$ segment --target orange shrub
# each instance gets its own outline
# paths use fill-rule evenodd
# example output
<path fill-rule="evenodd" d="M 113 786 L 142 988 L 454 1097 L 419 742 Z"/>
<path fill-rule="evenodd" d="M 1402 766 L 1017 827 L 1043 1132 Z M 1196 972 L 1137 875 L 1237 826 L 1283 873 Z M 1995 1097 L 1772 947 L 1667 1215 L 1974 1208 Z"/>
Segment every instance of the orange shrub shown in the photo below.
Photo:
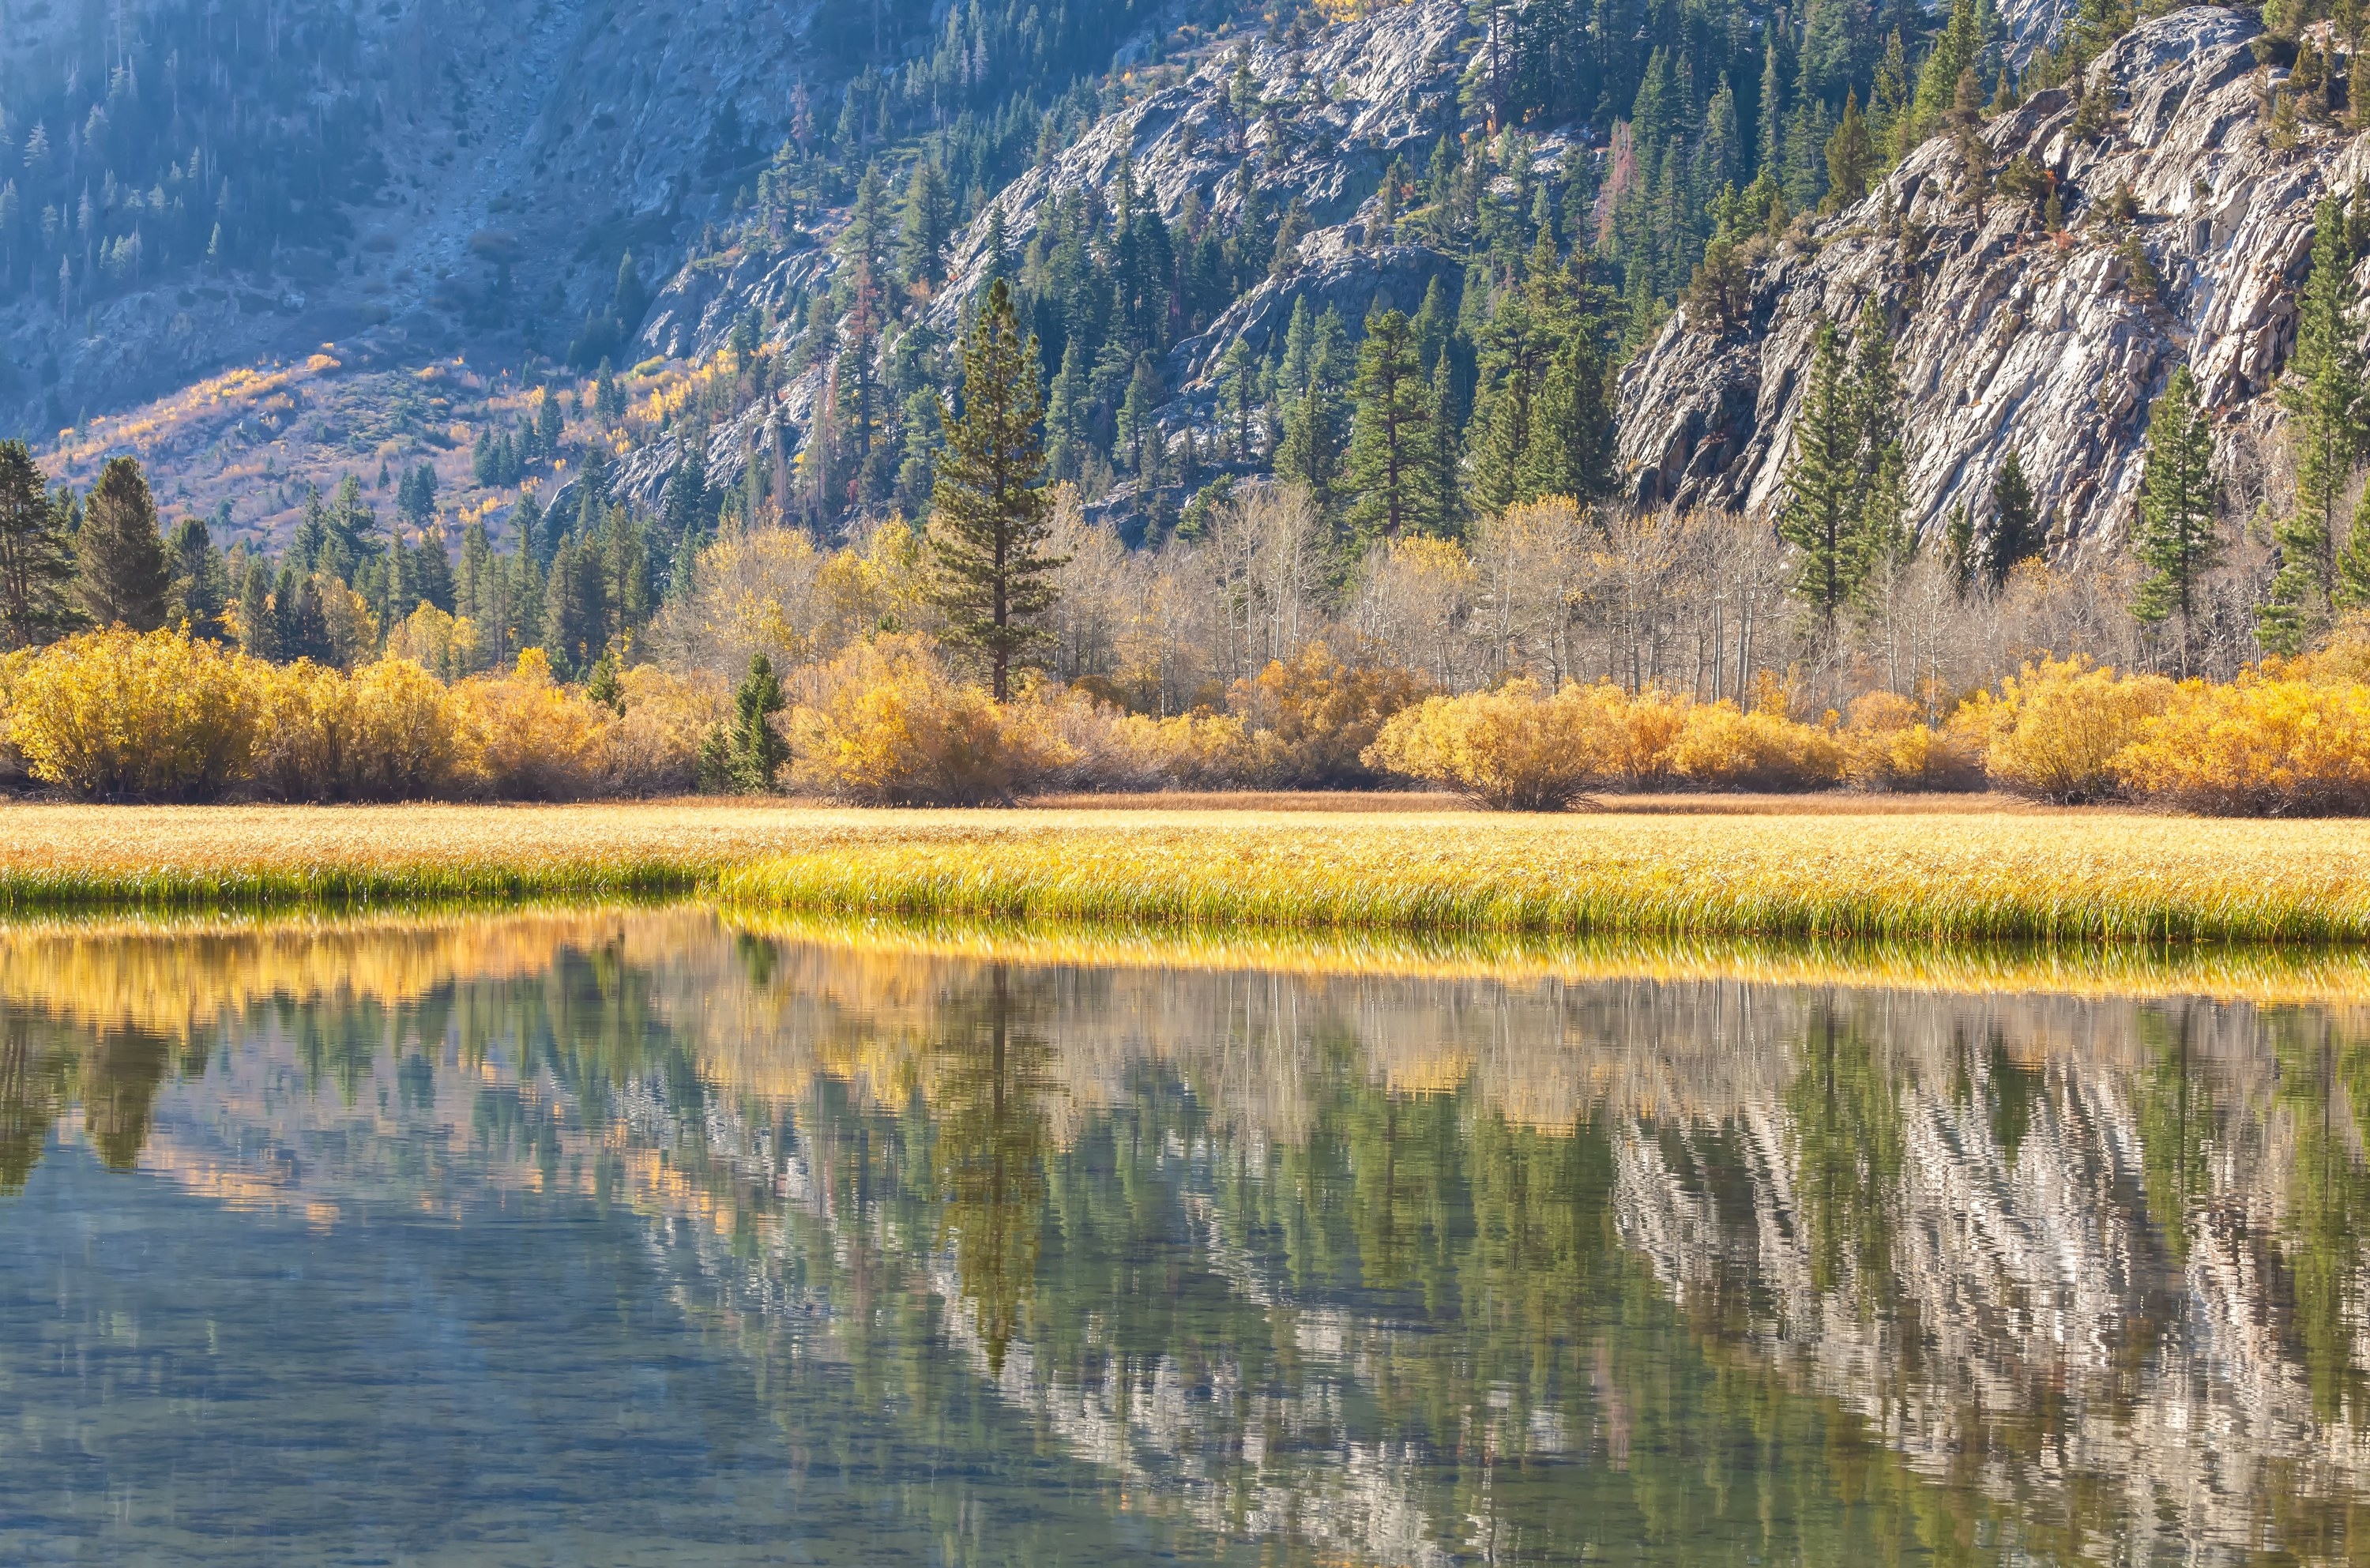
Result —
<path fill-rule="evenodd" d="M 1904 792 L 1980 789 L 1983 776 L 1977 751 L 1964 734 L 1927 724 L 1923 705 L 1898 694 L 1880 691 L 1864 695 L 1853 703 L 1842 736 L 1844 778 L 1857 789 Z"/>
<path fill-rule="evenodd" d="M 792 789 L 859 803 L 969 804 L 1008 799 L 1045 774 L 1073 759 L 1055 734 L 1018 709 L 1000 709 L 980 687 L 953 682 L 930 642 L 914 635 L 891 635 L 850 646 L 827 664 L 803 669 L 784 731 L 791 751 L 788 778 Z"/>
<path fill-rule="evenodd" d="M 2203 813 L 2279 816 L 2370 811 L 2370 686 L 2353 680 L 2307 681 L 2248 671 L 2229 685 L 2183 682 L 2116 758 L 2116 770 L 2134 795 Z"/>
<path fill-rule="evenodd" d="M 1388 719 L 1424 695 L 1427 684 L 1419 674 L 1393 666 L 1346 663 L 1319 640 L 1307 645 L 1292 661 L 1271 661 L 1258 676 L 1236 681 L 1227 697 L 1228 709 L 1241 722 L 1245 735 L 1241 755 L 1232 763 L 1236 783 L 1273 788 L 1336 788 L 1375 783 L 1376 771 L 1361 758 Z"/>
<path fill-rule="evenodd" d="M 1559 811 L 1588 790 L 1624 779 L 1633 747 L 1622 714 L 1626 696 L 1608 685 L 1568 686 L 1550 697 L 1542 697 L 1536 683 L 1519 678 L 1496 690 L 1453 698 L 1433 697 L 1388 719 L 1363 757 L 1369 767 L 1458 790 L 1495 810 Z"/>
<path fill-rule="evenodd" d="M 264 710 L 252 776 L 259 791 L 274 799 L 314 801 L 392 801 L 438 798 L 453 794 L 463 749 L 462 725 L 449 689 L 409 660 L 388 658 L 347 674 L 305 663 L 259 672 L 257 682 Z"/>
<path fill-rule="evenodd" d="M 252 661 L 177 630 L 137 633 L 119 628 L 75 636 L 50 645 L 15 667 L 8 701 L 8 734 L 34 778 L 91 798 L 183 801 L 214 799 L 243 779 L 252 758 L 259 709 Z"/>
<path fill-rule="evenodd" d="M 733 707 L 730 690 L 721 679 L 705 672 L 679 674 L 639 664 L 625 672 L 620 680 L 623 712 L 608 728 L 608 744 L 604 774 L 608 791 L 641 797 L 691 792 L 696 785 L 698 750 L 704 737 L 731 720 Z"/>
<path fill-rule="evenodd" d="M 2044 660 L 2003 681 L 1999 695 L 1980 694 L 1953 717 L 1952 729 L 1982 744 L 1985 771 L 1994 785 L 2056 802 L 2070 803 L 2113 798 L 2124 785 L 2116 760 L 2124 748 L 2139 738 L 2147 721 L 2163 710 L 2170 699 L 2174 684 L 2160 676 L 2123 677 L 2077 655 L 2065 661 Z"/>

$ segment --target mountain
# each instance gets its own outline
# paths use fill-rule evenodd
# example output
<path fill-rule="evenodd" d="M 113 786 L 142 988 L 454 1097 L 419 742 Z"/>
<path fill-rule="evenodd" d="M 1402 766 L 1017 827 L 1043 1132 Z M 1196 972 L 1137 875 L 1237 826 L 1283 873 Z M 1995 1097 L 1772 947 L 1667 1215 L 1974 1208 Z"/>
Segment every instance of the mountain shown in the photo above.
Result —
<path fill-rule="evenodd" d="M 2191 363 L 2215 420 L 2217 458 L 2240 514 L 2282 485 L 2273 383 L 2295 343 L 2295 293 L 2308 270 L 2315 200 L 2358 186 L 2365 170 L 2359 144 L 2331 126 L 2300 125 L 2288 147 L 2262 105 L 2289 72 L 2256 63 L 2260 22 L 2238 10 L 2195 6 L 2137 26 L 2089 65 L 2081 87 L 2113 106 L 2094 135 L 2077 131 L 2082 107 L 2068 89 L 2042 91 L 1982 131 L 1996 167 L 2026 158 L 2054 176 L 2066 227 L 2048 233 L 2038 200 L 1998 192 L 1979 214 L 1962 194 L 1953 147 L 1940 137 L 1916 149 L 1865 200 L 1774 245 L 1752 266 L 1746 306 L 1732 328 L 1684 306 L 1622 377 L 1620 451 L 1626 490 L 1637 502 L 1771 509 L 1783 492 L 1790 433 L 1802 408 L 1817 321 L 1850 325 L 1872 298 L 1895 326 L 1897 367 L 1907 394 L 1907 514 L 1931 535 L 1952 505 L 1981 495 L 2010 451 L 2019 455 L 2044 514 L 2054 511 L 2069 548 L 2092 554 L 2116 544 L 2135 503 L 2148 407 L 2177 364 Z M 2119 190 L 2137 203 L 2127 222 L 2112 215 Z"/>

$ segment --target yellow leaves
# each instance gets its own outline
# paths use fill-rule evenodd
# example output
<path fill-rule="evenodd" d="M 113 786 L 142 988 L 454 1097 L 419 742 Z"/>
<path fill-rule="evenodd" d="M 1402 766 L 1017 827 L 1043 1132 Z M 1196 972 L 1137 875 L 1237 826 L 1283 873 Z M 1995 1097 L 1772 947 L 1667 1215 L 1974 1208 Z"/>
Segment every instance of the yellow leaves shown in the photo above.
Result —
<path fill-rule="evenodd" d="M 978 687 L 952 681 L 928 642 L 906 634 L 851 645 L 828 665 L 810 672 L 784 728 L 791 751 L 789 777 L 793 789 L 833 798 L 869 803 L 968 803 L 1008 798 L 1048 770 L 1068 761 L 1066 746 L 1021 703 L 999 708 Z"/>
<path fill-rule="evenodd" d="M 2229 685 L 2184 682 L 2116 759 L 2117 773 L 2134 793 L 2191 811 L 2218 814 L 2303 814 L 2370 810 L 2370 687 L 2353 681 L 2325 683 L 2249 673 Z"/>
<path fill-rule="evenodd" d="M 2173 691 L 2173 683 L 2160 676 L 2121 677 L 2078 655 L 2062 662 L 2045 658 L 2004 681 L 1999 695 L 1981 694 L 1953 718 L 1952 727 L 1983 742 L 1986 771 L 1994 784 L 2061 803 L 2106 799 L 2117 794 L 2123 780 L 2117 767 L 2118 754 L 2138 738 L 2146 721 L 2164 709 Z"/>
<path fill-rule="evenodd" d="M 1787 790 L 1831 785 L 1844 775 L 1855 741 L 1830 726 L 1801 723 L 1764 708 L 1747 713 L 1730 701 L 1708 703 L 1655 691 L 1631 694 L 1609 683 L 1570 685 L 1547 697 L 1529 680 L 1516 680 L 1493 692 L 1431 700 L 1387 723 L 1366 756 L 1375 767 L 1460 790 L 1499 809 L 1557 810 L 1591 789 L 1685 786 Z"/>
<path fill-rule="evenodd" d="M 92 798 L 213 799 L 243 777 L 253 747 L 259 713 L 253 662 L 177 630 L 140 634 L 119 628 L 74 637 L 51 645 L 15 669 L 8 692 L 7 732 L 35 778 Z"/>
<path fill-rule="evenodd" d="M 395 627 L 387 637 L 387 657 L 411 661 L 444 681 L 454 681 L 477 666 L 481 643 L 477 628 L 467 617 L 454 617 L 423 601 L 408 618 Z"/>

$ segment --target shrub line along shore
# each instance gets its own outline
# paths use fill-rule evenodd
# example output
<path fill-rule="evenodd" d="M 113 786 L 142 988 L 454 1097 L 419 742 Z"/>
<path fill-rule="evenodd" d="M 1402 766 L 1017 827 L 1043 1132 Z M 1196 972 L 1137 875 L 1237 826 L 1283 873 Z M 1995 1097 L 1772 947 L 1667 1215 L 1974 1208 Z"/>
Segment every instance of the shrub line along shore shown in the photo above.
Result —
<path fill-rule="evenodd" d="M 1885 940 L 2357 942 L 2370 938 L 2370 824 L 2184 820 L 2119 812 L 1681 815 L 1219 811 L 881 811 L 677 802 L 555 807 L 130 808 L 27 805 L 0 808 L 0 913 L 116 908 L 237 908 L 696 894 L 747 911 L 1091 924 L 1127 928 L 1768 937 Z"/>

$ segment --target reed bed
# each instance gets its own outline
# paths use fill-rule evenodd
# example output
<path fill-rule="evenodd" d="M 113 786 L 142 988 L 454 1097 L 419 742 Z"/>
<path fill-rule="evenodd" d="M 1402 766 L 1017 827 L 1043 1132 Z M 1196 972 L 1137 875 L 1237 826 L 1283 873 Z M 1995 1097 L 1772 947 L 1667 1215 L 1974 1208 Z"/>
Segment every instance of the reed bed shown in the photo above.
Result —
<path fill-rule="evenodd" d="M 715 889 L 727 904 L 821 912 L 1208 929 L 1321 929 L 1940 940 L 2063 940 L 2354 942 L 2370 935 L 2370 824 L 2182 821 L 2135 813 L 1754 816 L 1302 816 L 1286 821 L 1220 814 L 1190 819 L 1105 813 L 1025 823 L 981 818 L 971 829 L 850 840 L 731 868 Z"/>
<path fill-rule="evenodd" d="M 2133 813 L 1480 815 L 1477 813 L 1135 810 L 858 811 L 769 804 L 673 802 L 564 806 L 123 808 L 38 805 L 0 808 L 0 912 L 132 907 L 197 909 L 699 894 L 745 911 L 1092 925 L 1121 929 L 1778 938 L 1826 940 L 2349 943 L 2370 938 L 2370 823 L 2184 820 Z"/>

